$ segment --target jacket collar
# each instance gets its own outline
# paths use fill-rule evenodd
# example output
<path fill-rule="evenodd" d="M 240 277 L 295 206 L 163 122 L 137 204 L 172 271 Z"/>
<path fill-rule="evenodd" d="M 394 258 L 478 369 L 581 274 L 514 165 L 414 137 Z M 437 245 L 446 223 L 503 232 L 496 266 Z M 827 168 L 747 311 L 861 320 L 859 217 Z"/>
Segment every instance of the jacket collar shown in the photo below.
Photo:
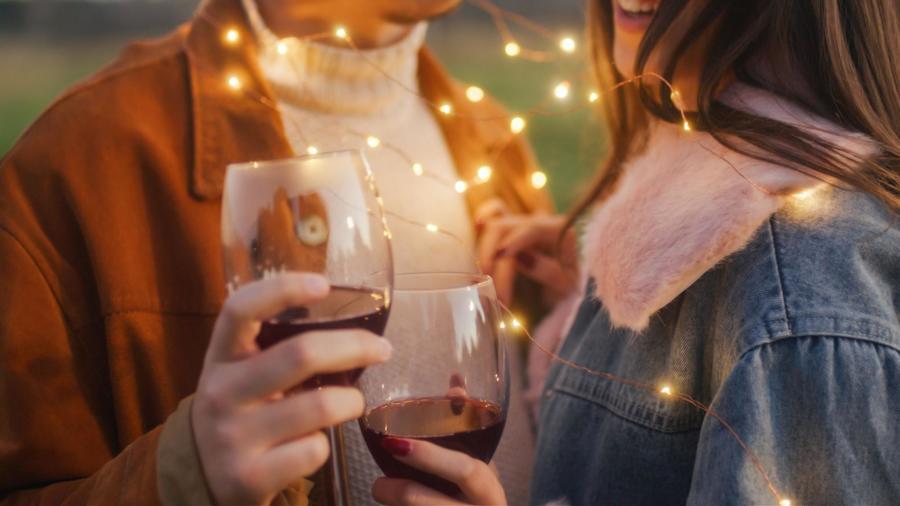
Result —
<path fill-rule="evenodd" d="M 191 183 L 194 195 L 203 199 L 217 199 L 222 193 L 225 167 L 229 164 L 257 159 L 287 158 L 292 152 L 285 135 L 278 111 L 274 107 L 273 95 L 256 64 L 256 43 L 250 36 L 247 19 L 238 0 L 204 0 L 189 27 L 185 48 L 189 65 L 192 102 L 194 156 Z M 233 28 L 240 36 L 240 42 L 231 46 L 225 42 L 224 33 Z M 230 88 L 228 80 L 232 75 L 240 81 L 241 92 Z"/>
<path fill-rule="evenodd" d="M 595 210 L 585 230 L 584 255 L 587 272 L 595 280 L 595 294 L 602 302 L 613 324 L 640 331 L 648 325 L 650 317 L 671 302 L 715 265 L 747 245 L 758 228 L 779 208 L 790 205 L 801 211 L 805 205 L 798 200 L 823 185 L 820 181 L 778 165 L 759 161 L 724 147 L 707 133 L 686 133 L 676 126 L 660 123 L 654 126 L 646 150 L 630 161 L 613 195 Z M 809 130 L 842 147 L 863 156 L 875 153 L 874 144 L 866 137 L 848 132 L 820 118 L 811 116 L 790 103 L 771 94 L 737 84 L 722 98 L 734 106 Z"/>
<path fill-rule="evenodd" d="M 221 196 L 227 164 L 254 160 L 290 157 L 293 153 L 285 134 L 275 95 L 264 78 L 257 62 L 257 45 L 240 0 L 204 0 L 189 25 L 185 45 L 190 75 L 193 130 L 193 156 L 191 187 L 193 194 L 199 199 L 215 199 Z M 429 51 L 425 48 L 420 52 L 418 73 L 421 91 L 425 99 L 433 103 L 449 102 L 459 114 L 452 116 L 437 116 L 461 177 L 470 180 L 481 165 L 491 165 L 510 144 L 507 123 L 499 109 L 475 108 L 464 99 L 464 94 Z M 520 174 L 509 174 L 509 184 L 504 187 L 492 184 L 468 193 L 472 207 L 490 194 L 515 202 L 529 193 Z M 228 29 L 235 29 L 240 35 L 239 43 L 230 45 L 223 38 Z M 228 79 L 233 75 L 241 82 L 241 92 L 230 89 Z M 496 167 L 498 179 L 504 176 L 504 170 L 523 170 L 519 168 Z M 532 206 L 522 203 L 525 209 Z"/>

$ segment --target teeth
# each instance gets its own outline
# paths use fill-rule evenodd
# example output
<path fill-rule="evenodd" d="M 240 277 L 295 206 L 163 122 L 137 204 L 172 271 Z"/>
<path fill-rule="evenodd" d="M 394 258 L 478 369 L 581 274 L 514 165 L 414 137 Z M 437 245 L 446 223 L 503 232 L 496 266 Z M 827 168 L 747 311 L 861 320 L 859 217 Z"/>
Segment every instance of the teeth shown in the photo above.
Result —
<path fill-rule="evenodd" d="M 618 3 L 623 10 L 627 12 L 636 14 L 651 13 L 655 11 L 659 4 L 659 0 L 617 0 Z"/>

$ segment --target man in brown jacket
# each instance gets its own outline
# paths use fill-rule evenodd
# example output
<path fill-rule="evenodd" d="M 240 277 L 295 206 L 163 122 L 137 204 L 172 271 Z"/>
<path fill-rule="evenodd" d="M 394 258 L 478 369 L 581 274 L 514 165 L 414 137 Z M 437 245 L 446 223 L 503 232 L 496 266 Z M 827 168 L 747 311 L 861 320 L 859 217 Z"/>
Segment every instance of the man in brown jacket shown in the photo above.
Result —
<path fill-rule="evenodd" d="M 130 45 L 114 64 L 65 93 L 27 130 L 0 166 L 0 379 L 0 499 L 13 504 L 138 504 L 265 503 L 275 499 L 302 504 L 308 485 L 290 485 L 313 473 L 327 458 L 318 429 L 358 417 L 363 408 L 360 393 L 352 388 L 325 389 L 276 402 L 260 401 L 318 371 L 355 367 L 386 360 L 390 346 L 357 332 L 306 334 L 260 354 L 251 346 L 259 320 L 285 306 L 321 297 L 327 288 L 318 276 L 298 274 L 288 281 L 256 282 L 225 300 L 219 240 L 220 200 L 225 166 L 231 162 L 288 157 L 294 154 L 278 111 L 268 105 L 276 100 L 258 65 L 253 40 L 233 48 L 222 42 L 222 26 L 234 26 L 243 34 L 252 33 L 239 0 L 207 0 L 192 21 L 162 39 Z M 526 147 L 510 134 L 503 112 L 488 100 L 472 104 L 424 49 L 418 58 L 418 83 L 429 102 L 451 104 L 456 114 L 436 117 L 461 180 L 474 179 L 478 167 L 491 164 L 494 178 L 466 194 L 472 214 L 485 202 L 501 202 L 513 213 L 550 209 L 546 195 L 530 187 L 527 176 L 536 168 Z M 453 6 L 458 0 L 372 0 L 365 9 L 396 9 L 401 4 L 419 20 Z M 226 75 L 240 71 L 244 88 L 262 100 L 249 100 L 228 87 Z M 296 2 L 300 5 L 360 6 L 356 1 Z M 278 429 L 287 445 L 263 441 Z"/>

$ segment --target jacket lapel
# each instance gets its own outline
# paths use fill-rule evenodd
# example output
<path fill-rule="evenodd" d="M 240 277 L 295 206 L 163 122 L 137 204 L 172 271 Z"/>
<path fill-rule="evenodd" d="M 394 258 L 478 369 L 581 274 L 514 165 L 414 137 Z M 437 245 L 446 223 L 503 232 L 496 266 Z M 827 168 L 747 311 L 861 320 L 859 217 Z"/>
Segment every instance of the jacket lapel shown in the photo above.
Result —
<path fill-rule="evenodd" d="M 258 159 L 274 159 L 292 156 L 292 150 L 287 140 L 271 89 L 263 78 L 255 58 L 257 47 L 242 7 L 237 0 L 206 0 L 199 8 L 190 26 L 185 49 L 188 59 L 192 106 L 194 146 L 191 180 L 191 189 L 195 196 L 202 199 L 215 199 L 221 196 L 227 164 Z M 224 33 L 230 29 L 238 30 L 240 41 L 232 46 L 225 41 Z M 240 91 L 229 86 L 230 77 L 238 78 Z"/>

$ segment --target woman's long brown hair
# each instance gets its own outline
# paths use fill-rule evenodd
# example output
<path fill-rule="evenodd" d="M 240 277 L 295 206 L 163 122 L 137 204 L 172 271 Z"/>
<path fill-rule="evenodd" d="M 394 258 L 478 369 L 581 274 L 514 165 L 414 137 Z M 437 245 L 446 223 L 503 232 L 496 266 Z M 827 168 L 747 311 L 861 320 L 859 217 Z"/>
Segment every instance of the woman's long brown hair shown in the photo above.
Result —
<path fill-rule="evenodd" d="M 695 128 L 705 130 L 723 144 L 749 156 L 785 166 L 838 185 L 872 193 L 895 212 L 900 211 L 900 58 L 893 54 L 900 49 L 900 11 L 895 0 L 663 0 L 639 47 L 634 74 L 640 75 L 658 44 L 666 36 L 666 56 L 660 73 L 671 82 L 679 62 L 699 34 L 712 30 L 700 73 L 697 107 L 689 116 Z M 681 119 L 665 87 L 640 83 L 619 88 L 602 104 L 609 135 L 608 155 L 588 193 L 572 208 L 569 225 L 594 203 L 601 202 L 612 192 L 628 158 L 641 149 L 646 141 L 650 115 L 674 122 Z M 727 79 L 735 79 L 776 94 L 848 130 L 867 134 L 881 149 L 880 155 L 865 159 L 800 128 L 731 108 L 715 99 Z M 611 0 L 590 0 L 588 17 L 591 55 L 598 84 L 605 90 L 624 80 L 613 64 L 613 16 Z M 687 34 L 675 41 L 667 32 L 689 2 L 695 7 Z"/>

